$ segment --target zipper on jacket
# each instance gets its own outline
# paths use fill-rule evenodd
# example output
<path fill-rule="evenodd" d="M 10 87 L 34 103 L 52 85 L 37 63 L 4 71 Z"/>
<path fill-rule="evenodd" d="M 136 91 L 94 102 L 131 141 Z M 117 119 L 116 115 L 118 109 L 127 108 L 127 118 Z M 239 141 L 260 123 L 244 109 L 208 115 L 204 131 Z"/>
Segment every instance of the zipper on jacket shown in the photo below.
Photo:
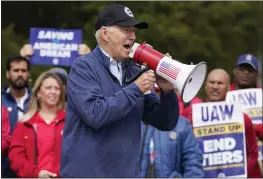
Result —
<path fill-rule="evenodd" d="M 37 140 L 37 129 L 33 126 L 32 125 L 35 136 L 35 145 L 34 158 L 34 163 L 36 167 L 38 163 L 38 157 L 37 159 L 38 153 Z"/>
<path fill-rule="evenodd" d="M 55 152 L 56 146 L 55 148 L 56 142 L 56 132 L 57 126 L 59 122 L 57 119 L 56 122 L 55 126 L 53 130 L 53 137 L 54 135 L 53 141 L 54 143 L 52 149 L 53 147 L 54 156 L 54 160 L 55 158 L 56 153 L 55 155 L 56 150 Z M 52 166 L 53 167 L 54 167 L 54 163 L 55 163 L 53 159 Z"/>
<path fill-rule="evenodd" d="M 123 72 L 124 72 L 122 78 L 122 87 L 128 86 L 127 85 L 126 80 L 127 74 L 130 69 L 132 65 L 131 62 L 127 61 L 126 61 L 124 65 Z"/>
<path fill-rule="evenodd" d="M 110 66 L 106 66 L 102 64 L 99 62 L 109 73 L 112 78 L 116 81 L 118 82 L 118 83 L 122 88 L 122 86 L 117 78 L 118 77 L 115 77 L 112 73 L 110 69 Z M 93 52 L 92 50 L 91 54 L 92 52 L 92 55 L 96 58 L 98 58 Z M 98 48 L 97 46 L 96 48 Z M 101 53 L 103 53 L 102 51 Z"/>
<path fill-rule="evenodd" d="M 56 151 L 55 152 L 56 146 L 55 148 L 56 144 L 56 133 L 58 126 L 58 125 L 60 122 L 61 121 L 57 120 L 56 121 L 55 127 L 53 131 L 54 136 L 53 140 L 54 142 L 53 146 L 54 156 L 54 160 L 56 155 L 55 153 Z M 52 166 L 53 166 L 55 162 L 53 160 Z"/>
<path fill-rule="evenodd" d="M 118 83 L 122 88 L 122 84 L 121 86 L 120 82 L 117 77 L 113 74 L 112 73 L 110 70 L 110 68 L 106 68 L 106 69 L 110 75 L 113 79 L 114 81 L 118 82 Z"/>

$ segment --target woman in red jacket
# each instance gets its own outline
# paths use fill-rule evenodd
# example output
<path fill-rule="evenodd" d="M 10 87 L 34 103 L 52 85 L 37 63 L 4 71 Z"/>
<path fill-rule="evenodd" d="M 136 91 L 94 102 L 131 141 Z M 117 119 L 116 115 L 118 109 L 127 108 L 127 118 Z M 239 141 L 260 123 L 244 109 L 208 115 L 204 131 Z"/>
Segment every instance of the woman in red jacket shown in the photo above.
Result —
<path fill-rule="evenodd" d="M 9 156 L 11 169 L 14 170 L 19 177 L 37 177 L 44 178 L 59 177 L 60 163 L 61 144 L 64 125 L 65 117 L 66 115 L 64 111 L 65 107 L 65 90 L 59 77 L 52 73 L 45 72 L 38 78 L 34 86 L 28 111 L 16 126 L 12 138 L 9 150 Z"/>
<path fill-rule="evenodd" d="M 10 141 L 10 134 L 9 136 L 10 129 L 10 125 L 8 117 L 8 112 L 6 108 L 2 105 L 2 113 L 1 126 L 2 124 L 1 129 L 2 129 L 1 133 L 2 135 L 1 142 L 1 150 L 2 156 L 8 155 L 7 154 L 7 153 Z"/>

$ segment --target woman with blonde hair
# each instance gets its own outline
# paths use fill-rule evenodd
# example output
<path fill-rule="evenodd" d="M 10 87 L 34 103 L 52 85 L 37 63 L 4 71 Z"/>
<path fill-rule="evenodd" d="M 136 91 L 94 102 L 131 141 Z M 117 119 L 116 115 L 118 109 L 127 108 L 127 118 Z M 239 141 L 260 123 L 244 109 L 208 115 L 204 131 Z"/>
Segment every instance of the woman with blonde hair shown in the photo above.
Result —
<path fill-rule="evenodd" d="M 39 77 L 34 85 L 31 99 L 29 105 L 28 111 L 23 118 L 19 120 L 14 130 L 9 150 L 9 156 L 11 169 L 20 177 L 33 177 L 46 178 L 59 177 L 60 161 L 61 146 L 64 123 L 66 115 L 65 110 L 65 90 L 59 77 L 53 73 L 49 72 L 44 72 Z"/>

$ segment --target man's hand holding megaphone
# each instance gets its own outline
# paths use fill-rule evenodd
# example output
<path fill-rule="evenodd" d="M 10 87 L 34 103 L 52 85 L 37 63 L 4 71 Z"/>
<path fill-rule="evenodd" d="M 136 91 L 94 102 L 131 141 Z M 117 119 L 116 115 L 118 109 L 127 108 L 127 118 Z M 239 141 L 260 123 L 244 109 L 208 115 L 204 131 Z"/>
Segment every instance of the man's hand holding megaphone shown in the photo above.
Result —
<path fill-rule="evenodd" d="M 154 88 L 154 84 L 157 83 L 158 87 L 162 89 L 163 92 L 168 92 L 174 89 L 174 88 L 173 84 L 166 80 L 160 76 L 156 74 L 155 74 L 153 70 L 149 70 L 145 72 L 139 77 L 135 80 L 135 84 L 139 87 L 142 92 L 145 93 L 153 88 Z M 172 58 L 169 53 L 166 53 L 165 55 L 170 58 Z"/>

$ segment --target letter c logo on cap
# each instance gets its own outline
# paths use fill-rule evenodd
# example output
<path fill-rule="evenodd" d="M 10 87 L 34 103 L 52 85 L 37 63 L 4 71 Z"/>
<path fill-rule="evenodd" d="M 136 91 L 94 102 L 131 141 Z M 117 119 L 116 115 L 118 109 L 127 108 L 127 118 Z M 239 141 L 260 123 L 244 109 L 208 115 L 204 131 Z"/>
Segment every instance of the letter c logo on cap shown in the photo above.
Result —
<path fill-rule="evenodd" d="M 133 17 L 134 17 L 133 13 L 131 11 L 127 6 L 126 8 L 125 6 L 124 11 L 128 16 Z"/>

